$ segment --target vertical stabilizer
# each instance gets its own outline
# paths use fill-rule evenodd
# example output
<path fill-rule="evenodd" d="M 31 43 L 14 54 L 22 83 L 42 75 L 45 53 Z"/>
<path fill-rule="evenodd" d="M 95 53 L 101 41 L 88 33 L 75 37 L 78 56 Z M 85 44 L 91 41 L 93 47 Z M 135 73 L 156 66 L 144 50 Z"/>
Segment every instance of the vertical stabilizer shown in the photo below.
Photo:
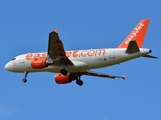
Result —
<path fill-rule="evenodd" d="M 151 21 L 147 19 L 145 20 L 141 20 L 131 32 L 125 39 L 118 47 L 119 48 L 127 48 L 129 43 L 131 43 L 129 42 L 135 40 L 139 48 L 142 48 L 143 40 L 144 42 L 144 37 L 145 37 L 149 22 Z"/>

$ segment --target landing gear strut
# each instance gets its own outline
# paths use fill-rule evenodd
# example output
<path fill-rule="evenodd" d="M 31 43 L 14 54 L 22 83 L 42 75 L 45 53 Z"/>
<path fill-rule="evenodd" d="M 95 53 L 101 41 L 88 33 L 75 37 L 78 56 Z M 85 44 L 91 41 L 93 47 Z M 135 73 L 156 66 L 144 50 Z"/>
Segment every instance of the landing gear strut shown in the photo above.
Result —
<path fill-rule="evenodd" d="M 68 71 L 64 69 L 61 69 L 60 72 L 62 74 L 65 76 L 68 74 Z"/>
<path fill-rule="evenodd" d="M 77 76 L 76 83 L 77 85 L 82 86 L 83 85 L 83 81 L 79 78 L 82 76 L 78 74 Z"/>
<path fill-rule="evenodd" d="M 27 82 L 27 78 L 26 80 L 28 74 L 29 73 L 25 71 L 24 73 L 25 75 L 23 79 L 22 80 L 25 84 Z"/>

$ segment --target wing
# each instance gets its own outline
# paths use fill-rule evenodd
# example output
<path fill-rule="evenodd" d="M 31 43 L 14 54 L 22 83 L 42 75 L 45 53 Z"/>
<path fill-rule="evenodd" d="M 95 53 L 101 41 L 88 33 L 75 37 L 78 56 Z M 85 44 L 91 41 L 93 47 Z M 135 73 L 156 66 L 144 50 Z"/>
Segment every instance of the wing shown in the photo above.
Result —
<path fill-rule="evenodd" d="M 87 71 L 89 72 L 84 72 L 84 75 L 86 75 L 98 77 L 111 78 L 115 79 L 116 78 L 121 78 L 125 80 L 126 78 L 126 76 L 117 76 L 105 74 L 101 74 L 93 72 L 91 72 Z"/>
<path fill-rule="evenodd" d="M 48 53 L 47 53 L 49 58 L 53 59 L 54 60 L 55 60 L 57 65 L 61 64 L 62 62 L 66 65 L 73 65 L 73 64 L 68 58 L 65 53 L 65 52 L 62 41 L 59 39 L 58 33 L 58 29 L 54 30 L 53 32 L 49 33 L 49 37 L 48 48 Z"/>

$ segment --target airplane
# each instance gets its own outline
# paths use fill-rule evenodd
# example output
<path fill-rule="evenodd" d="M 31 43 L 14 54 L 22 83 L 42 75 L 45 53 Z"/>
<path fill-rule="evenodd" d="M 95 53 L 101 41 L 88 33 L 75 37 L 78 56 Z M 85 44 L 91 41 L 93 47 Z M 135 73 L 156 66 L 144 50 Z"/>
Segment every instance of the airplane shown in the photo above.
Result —
<path fill-rule="evenodd" d="M 158 58 L 150 55 L 148 54 L 152 52 L 151 49 L 146 48 L 142 48 L 143 43 L 146 32 L 150 21 L 149 19 L 144 19 L 146 20 L 141 20 L 125 39 L 118 47 L 114 48 L 89 49 L 85 50 L 81 50 L 65 51 L 63 45 L 62 41 L 59 39 L 58 30 L 58 29 L 55 30 L 49 33 L 48 48 L 48 52 L 31 53 L 19 55 L 15 57 L 5 65 L 5 69 L 12 72 L 24 73 L 24 77 L 22 80 L 25 84 L 27 81 L 27 77 L 28 73 L 37 72 L 47 72 L 56 73 L 55 78 L 55 82 L 58 84 L 65 84 L 73 82 L 71 81 L 76 81 L 76 83 L 80 86 L 84 85 L 82 79 L 81 81 L 81 76 L 84 75 L 100 77 L 107 78 L 120 78 L 125 79 L 126 76 L 118 76 L 107 74 L 102 74 L 89 71 L 92 69 L 106 67 L 110 66 L 124 62 L 140 57 L 153 58 Z"/>

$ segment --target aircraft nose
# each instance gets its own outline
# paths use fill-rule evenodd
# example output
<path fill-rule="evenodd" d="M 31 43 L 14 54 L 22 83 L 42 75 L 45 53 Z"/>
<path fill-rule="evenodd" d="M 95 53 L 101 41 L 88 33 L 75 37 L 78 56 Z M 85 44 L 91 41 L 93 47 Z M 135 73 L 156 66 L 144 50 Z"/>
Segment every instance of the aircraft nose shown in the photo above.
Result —
<path fill-rule="evenodd" d="M 9 71 L 10 69 L 10 63 L 7 63 L 4 67 L 5 69 Z"/>

